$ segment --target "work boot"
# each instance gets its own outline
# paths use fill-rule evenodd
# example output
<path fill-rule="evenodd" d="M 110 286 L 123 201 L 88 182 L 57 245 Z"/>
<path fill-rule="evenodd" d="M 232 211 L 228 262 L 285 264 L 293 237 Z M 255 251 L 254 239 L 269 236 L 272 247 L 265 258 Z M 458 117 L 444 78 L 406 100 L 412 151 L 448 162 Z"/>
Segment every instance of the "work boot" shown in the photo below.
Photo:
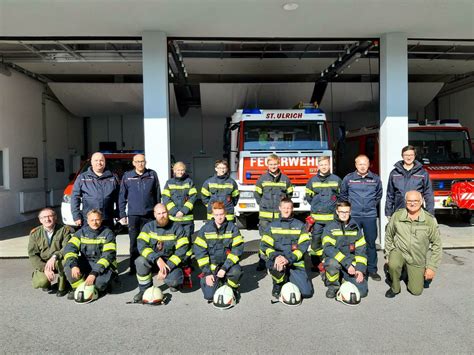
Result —
<path fill-rule="evenodd" d="M 130 276 L 134 276 L 136 275 L 136 271 L 135 267 L 132 268 L 131 266 L 128 272 L 129 277 Z"/>
<path fill-rule="evenodd" d="M 143 299 L 144 291 L 140 290 L 135 296 L 134 294 L 133 301 L 135 303 L 141 303 Z"/>
<path fill-rule="evenodd" d="M 371 272 L 373 273 L 369 273 L 369 276 L 372 280 L 377 281 L 381 281 L 381 276 L 376 272 Z"/>
<path fill-rule="evenodd" d="M 239 290 L 235 288 L 236 289 L 233 289 L 235 300 L 236 298 L 236 303 L 239 303 L 241 296 L 240 292 Z"/>
<path fill-rule="evenodd" d="M 332 287 L 328 288 L 326 292 L 326 296 L 327 298 L 331 298 L 331 299 L 335 298 L 338 290 L 335 288 Z"/>
<path fill-rule="evenodd" d="M 70 290 L 67 295 L 67 299 L 70 300 L 74 300 L 74 290 Z"/>
<path fill-rule="evenodd" d="M 266 268 L 265 261 L 263 259 L 259 259 L 258 264 L 256 268 L 257 271 L 264 271 Z"/>
<path fill-rule="evenodd" d="M 179 287 L 173 287 L 169 286 L 170 293 L 171 292 L 177 292 L 179 289 Z"/>
<path fill-rule="evenodd" d="M 56 294 L 57 297 L 63 297 L 69 293 L 70 292 L 66 289 L 62 290 L 58 290 Z"/>
<path fill-rule="evenodd" d="M 280 284 L 274 283 L 272 290 L 272 296 L 276 298 L 278 298 L 280 295 L 282 287 L 282 284 Z"/>
<path fill-rule="evenodd" d="M 398 293 L 396 293 L 390 288 L 386 291 L 385 296 L 387 298 L 394 298 L 397 294 L 398 296 L 399 291 Z"/>

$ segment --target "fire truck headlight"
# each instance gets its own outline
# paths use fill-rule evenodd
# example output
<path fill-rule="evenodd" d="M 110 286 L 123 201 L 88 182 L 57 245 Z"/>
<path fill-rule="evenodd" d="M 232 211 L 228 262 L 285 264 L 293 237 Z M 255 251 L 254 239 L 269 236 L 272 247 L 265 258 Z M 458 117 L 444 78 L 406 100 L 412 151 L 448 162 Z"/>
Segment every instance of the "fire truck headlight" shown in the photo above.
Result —
<path fill-rule="evenodd" d="M 249 199 L 253 198 L 253 192 L 251 191 L 240 191 L 239 194 L 240 198 L 243 199 Z"/>

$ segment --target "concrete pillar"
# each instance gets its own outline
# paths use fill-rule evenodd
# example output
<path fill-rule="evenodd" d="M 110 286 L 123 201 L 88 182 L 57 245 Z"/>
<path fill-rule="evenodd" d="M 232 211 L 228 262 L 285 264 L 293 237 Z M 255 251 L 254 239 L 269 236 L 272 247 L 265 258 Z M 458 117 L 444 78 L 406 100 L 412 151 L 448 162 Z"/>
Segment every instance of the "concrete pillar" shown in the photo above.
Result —
<path fill-rule="evenodd" d="M 381 219 L 381 243 L 383 248 L 385 239 L 384 231 L 387 220 L 384 213 L 386 196 L 388 176 L 393 167 L 396 162 L 401 159 L 401 149 L 408 144 L 408 72 L 407 39 L 406 34 L 402 33 L 388 33 L 381 36 L 380 45 L 380 143 L 379 157 L 380 175 L 383 183 L 384 193 L 381 203 L 381 209 L 380 213 Z"/>
<path fill-rule="evenodd" d="M 169 124 L 168 63 L 167 40 L 166 34 L 162 32 L 147 31 L 142 34 L 143 58 L 143 86 L 144 108 L 144 143 L 147 162 L 148 167 L 157 171 L 161 185 L 163 186 L 169 177 L 170 167 L 170 143 Z"/>

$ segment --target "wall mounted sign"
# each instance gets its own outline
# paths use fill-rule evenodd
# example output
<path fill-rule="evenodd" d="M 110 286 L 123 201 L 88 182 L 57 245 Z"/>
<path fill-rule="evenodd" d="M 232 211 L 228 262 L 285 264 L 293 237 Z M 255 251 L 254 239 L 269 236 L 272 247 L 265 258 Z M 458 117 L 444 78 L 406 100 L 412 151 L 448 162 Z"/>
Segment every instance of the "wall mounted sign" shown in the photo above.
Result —
<path fill-rule="evenodd" d="M 39 178 L 38 177 L 38 158 L 30 157 L 23 157 L 22 159 L 22 163 L 23 179 Z"/>

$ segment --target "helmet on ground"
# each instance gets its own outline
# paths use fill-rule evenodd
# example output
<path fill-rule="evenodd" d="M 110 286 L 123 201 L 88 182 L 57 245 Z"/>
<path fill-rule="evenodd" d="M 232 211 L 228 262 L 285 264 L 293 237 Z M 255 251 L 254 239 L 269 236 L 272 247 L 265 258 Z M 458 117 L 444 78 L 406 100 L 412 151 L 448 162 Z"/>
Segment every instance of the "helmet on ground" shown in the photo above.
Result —
<path fill-rule="evenodd" d="M 145 304 L 160 304 L 163 300 L 164 298 L 163 293 L 159 287 L 152 286 L 145 290 L 145 291 L 142 298 L 142 302 Z"/>
<path fill-rule="evenodd" d="M 82 282 L 76 289 L 74 293 L 74 299 L 76 303 L 80 303 L 82 304 L 89 303 L 97 299 L 98 297 L 98 292 L 95 287 L 94 285 L 88 285 L 87 286 L 85 282 Z"/>
<path fill-rule="evenodd" d="M 342 302 L 342 303 L 347 305 L 354 306 L 359 304 L 361 299 L 359 290 L 358 289 L 353 283 L 346 281 L 341 286 L 338 291 L 336 295 L 336 300 Z"/>
<path fill-rule="evenodd" d="M 236 299 L 233 290 L 230 286 L 226 285 L 223 285 L 215 291 L 213 299 L 213 303 L 214 307 L 215 307 L 222 310 L 231 308 L 232 307 L 236 304 Z"/>
<path fill-rule="evenodd" d="M 288 306 L 297 306 L 301 304 L 302 300 L 301 293 L 298 287 L 294 284 L 290 282 L 286 282 L 283 286 L 280 293 L 279 301 L 284 304 Z"/>

